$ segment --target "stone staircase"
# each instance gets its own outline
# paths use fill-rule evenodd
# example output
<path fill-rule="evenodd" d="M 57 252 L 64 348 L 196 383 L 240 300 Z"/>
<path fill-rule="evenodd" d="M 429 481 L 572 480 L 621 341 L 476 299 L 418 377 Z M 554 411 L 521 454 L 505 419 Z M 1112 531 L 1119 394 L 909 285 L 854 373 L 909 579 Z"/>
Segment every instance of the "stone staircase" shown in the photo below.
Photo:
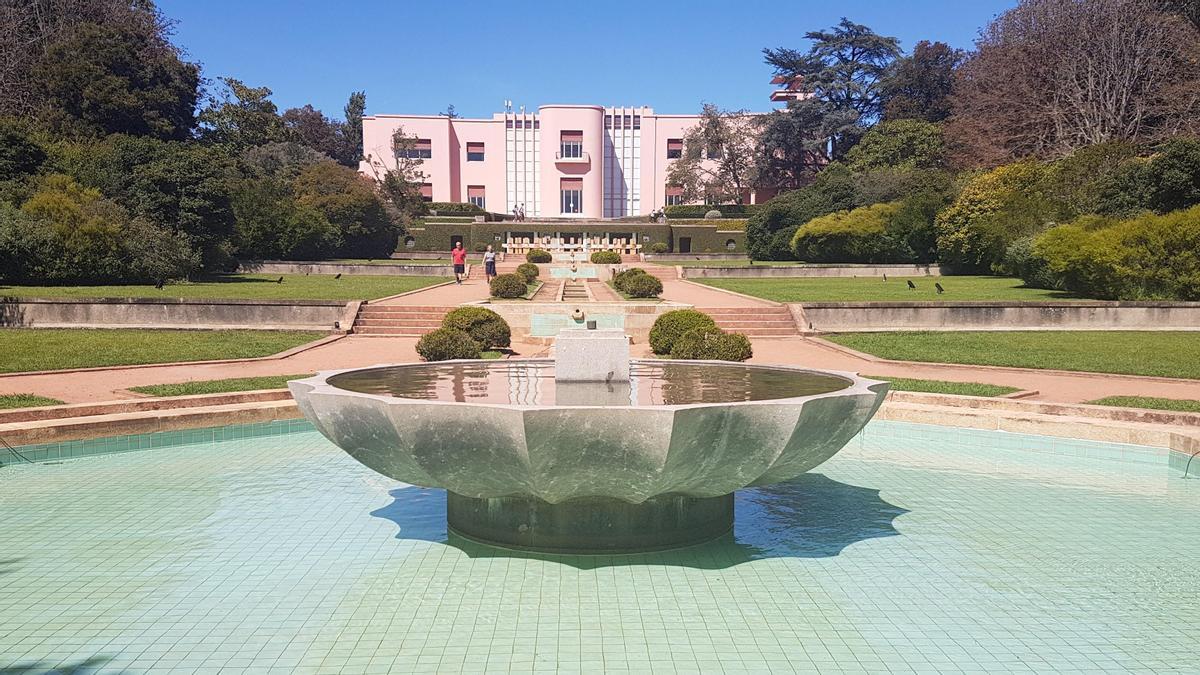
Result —
<path fill-rule="evenodd" d="M 696 308 L 712 317 L 720 328 L 727 331 L 741 333 L 752 338 L 787 337 L 796 336 L 800 334 L 790 311 L 786 305 L 776 306 L 715 308 Z"/>
<path fill-rule="evenodd" d="M 362 304 L 352 330 L 354 334 L 371 335 L 404 336 L 417 337 L 440 327 L 443 317 L 456 307 L 448 306 L 415 306 Z"/>
<path fill-rule="evenodd" d="M 567 280 L 563 289 L 562 301 L 572 303 L 582 303 L 591 301 L 589 295 L 585 286 L 585 282 L 580 280 Z"/>
<path fill-rule="evenodd" d="M 676 268 L 673 266 L 667 266 L 650 264 L 640 265 L 648 274 L 657 278 L 663 281 L 674 280 L 678 279 Z"/>

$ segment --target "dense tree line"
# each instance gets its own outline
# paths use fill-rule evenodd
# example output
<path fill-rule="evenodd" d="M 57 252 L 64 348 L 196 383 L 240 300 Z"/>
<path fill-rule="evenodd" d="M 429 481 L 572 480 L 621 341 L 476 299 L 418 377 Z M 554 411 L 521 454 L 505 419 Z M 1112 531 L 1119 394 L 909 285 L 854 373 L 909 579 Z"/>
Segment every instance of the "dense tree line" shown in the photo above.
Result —
<path fill-rule="evenodd" d="M 31 0 L 0 3 L 0 230 L 0 279 L 45 282 L 161 281 L 231 270 L 239 258 L 383 257 L 389 255 L 420 200 L 391 198 L 412 193 L 416 173 L 386 176 L 391 193 L 358 174 L 365 95 L 354 91 L 344 108 L 345 121 L 332 119 L 310 105 L 281 111 L 271 100 L 271 90 L 224 76 L 213 84 L 171 41 L 171 24 L 149 0 Z"/>
<path fill-rule="evenodd" d="M 909 54 L 901 54 L 895 41 L 844 19 L 834 30 L 809 33 L 809 50 L 765 49 L 766 64 L 786 79 L 801 77 L 805 96 L 760 119 L 756 167 L 759 183 L 792 189 L 762 206 L 747 222 L 747 247 L 754 258 L 836 262 L 938 262 L 953 272 L 1020 274 L 1029 283 L 1099 297 L 1200 299 L 1200 224 L 1195 207 L 1200 198 L 1200 4 L 1157 0 L 1023 0 L 985 27 L 973 51 L 961 52 L 941 43 L 920 41 Z M 709 177 L 718 185 L 729 180 L 718 172 Z"/>

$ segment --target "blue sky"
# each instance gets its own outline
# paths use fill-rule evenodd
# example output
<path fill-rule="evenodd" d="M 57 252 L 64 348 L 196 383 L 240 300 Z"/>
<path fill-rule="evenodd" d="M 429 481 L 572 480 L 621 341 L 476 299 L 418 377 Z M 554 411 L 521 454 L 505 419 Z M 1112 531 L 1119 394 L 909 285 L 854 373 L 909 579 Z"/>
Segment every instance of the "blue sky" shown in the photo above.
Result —
<path fill-rule="evenodd" d="M 461 116 L 487 116 L 501 109 L 505 98 L 531 109 L 546 103 L 589 103 L 607 105 L 647 105 L 662 113 L 691 113 L 705 101 L 729 108 L 768 109 L 771 71 L 761 62 L 762 47 L 807 47 L 803 33 L 832 26 L 843 16 L 900 39 L 906 51 L 919 39 L 941 40 L 964 49 L 971 46 L 980 28 L 995 15 L 1013 5 L 1016 0 L 842 0 L 835 2 L 762 2 L 757 0 L 674 2 L 599 0 L 588 2 L 496 2 L 361 0 L 345 3 L 307 0 L 159 0 L 160 9 L 177 21 L 175 41 L 203 66 L 206 78 L 233 76 L 255 86 L 270 86 L 280 110 L 309 103 L 338 118 L 351 90 L 367 91 L 367 113 L 435 114 L 453 103 Z"/>

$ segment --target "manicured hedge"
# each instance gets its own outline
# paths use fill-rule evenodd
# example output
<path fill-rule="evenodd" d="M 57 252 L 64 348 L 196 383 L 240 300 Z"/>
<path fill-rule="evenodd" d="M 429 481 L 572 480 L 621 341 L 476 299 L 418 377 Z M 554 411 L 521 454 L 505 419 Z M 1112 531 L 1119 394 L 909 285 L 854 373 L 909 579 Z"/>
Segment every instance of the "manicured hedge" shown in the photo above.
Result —
<path fill-rule="evenodd" d="M 717 329 L 716 323 L 708 314 L 695 310 L 686 309 L 667 312 L 658 317 L 652 327 L 649 336 L 649 343 L 652 350 L 655 354 L 662 355 L 670 354 L 675 343 L 684 333 L 694 329 Z"/>
<path fill-rule="evenodd" d="M 527 285 L 524 275 L 511 273 L 496 276 L 490 283 L 490 293 L 492 297 L 509 299 L 522 298 L 527 291 Z"/>
<path fill-rule="evenodd" d="M 540 271 L 537 265 L 533 263 L 527 262 L 519 265 L 516 270 L 516 273 L 524 277 L 527 283 L 531 283 L 539 277 Z"/>
<path fill-rule="evenodd" d="M 1162 215 L 1146 214 L 1113 224 L 1102 218 L 1090 217 L 1050 229 L 1035 239 L 1024 274 L 1027 283 L 1045 285 L 1048 278 L 1053 285 L 1084 297 L 1121 300 L 1200 300 L 1200 205 Z"/>
<path fill-rule="evenodd" d="M 762 204 L 743 204 L 701 205 L 674 205 L 665 207 L 664 213 L 668 219 L 703 219 L 706 213 L 713 209 L 721 212 L 723 218 L 747 217 L 761 208 Z"/>
<path fill-rule="evenodd" d="M 471 203 L 449 202 L 430 202 L 425 205 L 429 211 L 435 211 L 440 215 L 463 214 L 476 214 L 481 215 L 485 213 L 485 210 Z"/>
<path fill-rule="evenodd" d="M 915 263 L 931 262 L 935 251 L 934 218 L 941 201 L 919 195 L 904 201 L 874 204 L 849 211 L 841 211 L 815 218 L 798 228 L 792 240 L 792 252 L 800 260 L 823 263 Z"/>
<path fill-rule="evenodd" d="M 648 274 L 637 275 L 626 280 L 622 289 L 627 295 L 633 298 L 651 298 L 656 297 L 663 292 L 663 286 L 661 280 Z"/>
<path fill-rule="evenodd" d="M 590 262 L 597 264 L 621 264 L 621 255 L 615 251 L 595 251 L 590 256 Z"/>
<path fill-rule="evenodd" d="M 451 328 L 440 328 L 426 334 L 420 338 L 416 346 L 416 350 L 421 357 L 427 361 L 440 361 L 458 359 L 479 359 L 482 353 L 482 346 L 464 331 Z"/>
<path fill-rule="evenodd" d="M 750 340 L 745 335 L 738 333 L 728 333 L 714 327 L 701 327 L 691 329 L 684 333 L 675 341 L 669 356 L 674 359 L 697 360 L 745 361 L 753 356 Z"/>
<path fill-rule="evenodd" d="M 484 349 L 490 349 L 498 347 L 508 347 L 511 343 L 511 329 L 505 320 L 497 313 L 489 309 L 478 307 L 459 307 L 448 313 L 443 319 L 442 328 L 459 330 L 465 332 Z"/>
<path fill-rule="evenodd" d="M 553 258 L 552 254 L 543 249 L 532 249 L 526 253 L 526 260 L 530 263 L 548 263 L 552 262 Z"/>

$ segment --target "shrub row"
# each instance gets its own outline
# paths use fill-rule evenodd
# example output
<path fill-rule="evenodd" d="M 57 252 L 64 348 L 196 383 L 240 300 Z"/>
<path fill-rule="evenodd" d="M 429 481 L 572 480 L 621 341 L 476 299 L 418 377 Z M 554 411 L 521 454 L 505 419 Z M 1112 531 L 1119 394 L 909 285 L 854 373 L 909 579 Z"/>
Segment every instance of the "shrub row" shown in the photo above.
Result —
<path fill-rule="evenodd" d="M 1162 215 L 1146 214 L 1125 220 L 1089 216 L 1048 230 L 1031 241 L 1018 241 L 1009 247 L 1006 261 L 1017 269 L 1027 284 L 1040 287 L 1059 288 L 1084 297 L 1120 300 L 1200 300 L 1200 205 Z"/>
<path fill-rule="evenodd" d="M 527 284 L 531 283 L 539 277 L 540 272 L 538 267 L 536 264 L 527 262 L 519 265 L 516 270 L 516 274 L 521 275 L 525 280 Z"/>
<path fill-rule="evenodd" d="M 615 251 L 602 250 L 594 252 L 590 255 L 590 262 L 597 264 L 621 264 L 621 255 Z"/>
<path fill-rule="evenodd" d="M 493 278 L 490 284 L 490 295 L 493 297 L 507 299 L 514 299 L 523 297 L 527 291 L 527 281 L 524 275 L 516 273 L 510 273 L 508 274 L 501 274 Z"/>
<path fill-rule="evenodd" d="M 554 257 L 547 251 L 543 249 L 532 249 L 526 253 L 526 261 L 532 263 L 551 263 Z"/>
<path fill-rule="evenodd" d="M 439 215 L 464 214 L 472 214 L 481 215 L 485 213 L 485 210 L 471 203 L 451 202 L 428 202 L 426 205 L 427 210 L 431 212 L 435 212 Z"/>
<path fill-rule="evenodd" d="M 938 198 L 918 195 L 903 201 L 874 204 L 848 211 L 840 211 L 815 218 L 798 228 L 792 240 L 792 251 L 798 259 L 811 262 L 887 263 L 930 262 L 935 256 L 936 244 L 933 221 L 941 202 Z"/>

